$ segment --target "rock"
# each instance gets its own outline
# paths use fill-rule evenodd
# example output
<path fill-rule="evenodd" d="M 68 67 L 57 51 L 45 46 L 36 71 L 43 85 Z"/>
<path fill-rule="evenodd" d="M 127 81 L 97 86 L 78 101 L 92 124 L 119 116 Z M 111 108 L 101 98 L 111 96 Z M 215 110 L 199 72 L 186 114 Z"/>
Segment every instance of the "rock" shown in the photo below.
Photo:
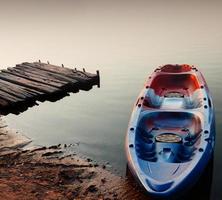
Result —
<path fill-rule="evenodd" d="M 31 152 L 42 151 L 48 149 L 44 146 L 42 147 L 36 148 L 32 150 L 31 151 Z"/>
<path fill-rule="evenodd" d="M 102 178 L 101 181 L 103 184 L 106 182 L 106 178 Z"/>
<path fill-rule="evenodd" d="M 76 175 L 76 173 L 72 170 L 61 170 L 58 175 L 59 178 L 62 179 L 69 180 L 73 180 L 77 178 Z"/>
<path fill-rule="evenodd" d="M 86 190 L 86 192 L 89 192 L 94 193 L 98 191 L 98 187 L 97 189 L 96 185 L 90 185 Z"/>
<path fill-rule="evenodd" d="M 118 196 L 116 192 L 115 194 L 114 192 L 113 197 L 117 197 Z"/>
<path fill-rule="evenodd" d="M 96 174 L 95 171 L 91 171 L 91 173 L 90 171 L 87 177 L 88 179 L 92 179 L 95 175 Z"/>
<path fill-rule="evenodd" d="M 48 148 L 49 149 L 58 149 L 59 147 L 59 145 L 53 145 Z"/>
<path fill-rule="evenodd" d="M 48 157 L 46 156 L 51 156 L 56 154 L 60 154 L 64 152 L 61 151 L 55 151 L 51 152 L 47 152 L 41 155 L 44 157 L 44 156 Z"/>
<path fill-rule="evenodd" d="M 74 189 L 73 191 L 69 191 L 66 195 L 67 198 L 71 200 L 75 199 L 79 194 L 80 190 L 79 186 L 78 188 Z"/>

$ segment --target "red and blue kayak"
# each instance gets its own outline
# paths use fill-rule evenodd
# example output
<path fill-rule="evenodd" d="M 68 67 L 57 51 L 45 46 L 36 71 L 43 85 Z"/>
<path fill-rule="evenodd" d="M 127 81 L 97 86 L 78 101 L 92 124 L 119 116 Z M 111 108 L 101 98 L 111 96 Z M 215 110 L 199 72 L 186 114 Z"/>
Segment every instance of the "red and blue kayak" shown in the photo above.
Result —
<path fill-rule="evenodd" d="M 152 196 L 165 198 L 180 194 L 189 189 L 196 183 L 213 155 L 215 140 L 215 120 L 214 109 L 211 96 L 206 82 L 202 74 L 195 66 L 185 65 L 165 65 L 156 69 L 146 82 L 134 106 L 126 136 L 125 148 L 129 170 L 141 186 Z"/>

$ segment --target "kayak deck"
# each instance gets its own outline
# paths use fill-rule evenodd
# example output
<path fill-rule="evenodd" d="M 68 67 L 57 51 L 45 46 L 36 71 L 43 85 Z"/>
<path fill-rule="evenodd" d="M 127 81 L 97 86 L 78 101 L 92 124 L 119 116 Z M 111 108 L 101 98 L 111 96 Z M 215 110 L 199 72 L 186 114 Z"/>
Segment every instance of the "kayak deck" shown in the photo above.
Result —
<path fill-rule="evenodd" d="M 136 179 L 151 195 L 162 197 L 168 197 L 174 193 L 181 191 L 189 187 L 193 184 L 204 169 L 211 157 L 213 152 L 215 136 L 215 119 L 212 101 L 207 84 L 202 74 L 197 68 L 187 65 L 166 65 L 156 69 L 153 74 L 149 77 L 134 106 L 126 137 L 126 152 L 129 168 Z"/>

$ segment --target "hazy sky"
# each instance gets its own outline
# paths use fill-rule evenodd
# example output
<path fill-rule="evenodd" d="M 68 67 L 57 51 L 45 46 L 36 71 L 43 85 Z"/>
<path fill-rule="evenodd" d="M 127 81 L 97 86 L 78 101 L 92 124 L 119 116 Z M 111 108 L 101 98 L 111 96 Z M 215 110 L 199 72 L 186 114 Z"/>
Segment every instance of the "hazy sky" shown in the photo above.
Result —
<path fill-rule="evenodd" d="M 95 65 L 115 63 L 135 62 L 135 60 L 139 60 L 143 63 L 162 55 L 169 54 L 187 55 L 187 51 L 191 54 L 200 51 L 210 54 L 213 50 L 213 55 L 221 54 L 222 36 L 222 1 L 205 1 L 201 0 L 197 1 L 169 1 L 148 1 L 150 0 L 136 1 L 94 0 L 53 0 L 35 1 L 29 0 L 25 1 L 0 1 L 0 66 L 13 65 L 18 62 L 27 61 L 31 61 L 41 59 L 45 61 L 50 60 L 57 63 L 84 65 Z"/>

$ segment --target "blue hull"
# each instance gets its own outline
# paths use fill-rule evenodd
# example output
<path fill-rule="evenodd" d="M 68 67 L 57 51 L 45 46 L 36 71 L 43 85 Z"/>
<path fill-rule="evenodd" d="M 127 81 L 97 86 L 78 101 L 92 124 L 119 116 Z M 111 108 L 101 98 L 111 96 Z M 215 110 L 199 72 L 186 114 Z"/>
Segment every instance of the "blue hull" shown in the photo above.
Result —
<path fill-rule="evenodd" d="M 206 167 L 213 154 L 215 139 L 215 121 L 214 110 L 211 96 L 207 85 L 200 71 L 195 68 L 188 65 L 166 65 L 155 70 L 151 77 L 148 78 L 134 106 L 126 136 L 125 149 L 129 168 L 135 178 L 142 187 L 151 195 L 157 197 L 168 198 L 182 193 L 193 186 L 198 180 L 201 174 Z"/>

